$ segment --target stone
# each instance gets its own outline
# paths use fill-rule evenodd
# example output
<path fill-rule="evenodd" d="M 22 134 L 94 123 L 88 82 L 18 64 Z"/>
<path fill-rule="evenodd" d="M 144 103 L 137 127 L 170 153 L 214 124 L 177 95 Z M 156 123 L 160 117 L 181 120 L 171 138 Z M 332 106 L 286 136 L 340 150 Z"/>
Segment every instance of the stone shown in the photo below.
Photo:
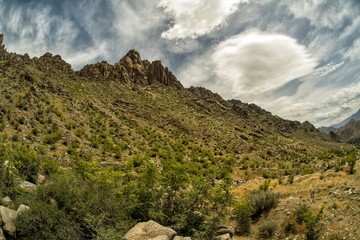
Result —
<path fill-rule="evenodd" d="M 234 228 L 233 228 L 229 226 L 219 226 L 216 232 L 216 234 L 217 236 L 226 234 L 228 233 L 232 239 L 233 235 L 234 237 L 235 232 Z"/>
<path fill-rule="evenodd" d="M 4 229 L 0 228 L 0 240 L 6 240 L 5 236 L 4 235 L 3 230 Z"/>
<path fill-rule="evenodd" d="M 214 240 L 231 240 L 232 239 L 230 235 L 231 234 L 226 233 L 228 234 L 225 234 L 215 237 Z"/>
<path fill-rule="evenodd" d="M 150 221 L 137 223 L 134 227 L 129 230 L 123 238 L 123 240 L 171 240 L 176 236 L 176 232 L 172 229 L 163 226 L 151 220 Z"/>
<path fill-rule="evenodd" d="M 8 196 L 4 197 L 2 200 L 2 202 L 5 206 L 9 206 L 13 203 L 10 197 Z"/>
<path fill-rule="evenodd" d="M 20 189 L 21 189 L 29 193 L 33 193 L 36 190 L 37 186 L 37 185 L 27 181 L 21 181 L 19 185 Z"/>
<path fill-rule="evenodd" d="M 0 206 L 0 212 L 2 220 L 3 226 L 3 230 L 10 235 L 10 236 L 15 237 L 16 231 L 16 227 L 14 223 L 15 218 L 16 220 L 17 215 L 17 211 L 13 210 L 3 206 Z"/>
<path fill-rule="evenodd" d="M 175 240 L 191 240 L 191 238 L 189 237 L 176 236 L 174 239 Z"/>
<path fill-rule="evenodd" d="M 39 185 L 40 185 L 44 184 L 46 180 L 45 176 L 41 174 L 37 174 L 36 184 Z"/>
<path fill-rule="evenodd" d="M 31 208 L 29 206 L 22 204 L 18 207 L 17 211 L 17 215 L 18 214 L 22 212 L 27 211 Z"/>

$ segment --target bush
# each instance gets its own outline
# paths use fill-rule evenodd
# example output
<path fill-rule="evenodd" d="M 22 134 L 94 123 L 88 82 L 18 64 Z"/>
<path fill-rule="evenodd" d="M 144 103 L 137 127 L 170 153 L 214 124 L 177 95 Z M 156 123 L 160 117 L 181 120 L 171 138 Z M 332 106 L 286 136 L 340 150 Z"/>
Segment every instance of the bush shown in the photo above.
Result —
<path fill-rule="evenodd" d="M 24 212 L 18 215 L 15 222 L 16 226 L 17 234 L 17 239 L 36 240 L 41 239 L 56 240 L 60 239 L 63 240 L 82 239 L 80 228 L 80 226 L 75 222 L 67 215 L 62 211 L 51 205 L 38 202 L 33 204 L 30 210 Z"/>
<path fill-rule="evenodd" d="M 259 236 L 262 238 L 269 238 L 273 236 L 277 228 L 277 224 L 276 222 L 271 220 L 268 220 L 262 224 L 259 228 Z"/>
<path fill-rule="evenodd" d="M 23 146 L 16 146 L 11 154 L 11 158 L 10 158 L 14 164 L 14 166 L 18 171 L 20 176 L 26 178 L 24 179 L 31 182 L 35 182 L 40 168 L 40 161 L 37 154 L 33 149 L 27 148 Z"/>
<path fill-rule="evenodd" d="M 240 235 L 246 235 L 250 233 L 251 223 L 251 217 L 254 211 L 252 204 L 249 200 L 248 198 L 241 198 L 235 205 L 233 212 L 233 218 L 236 220 L 237 224 L 236 232 Z"/>
<path fill-rule="evenodd" d="M 349 174 L 353 174 L 355 173 L 355 169 L 354 169 L 356 162 L 357 158 L 356 155 L 356 151 L 353 151 L 349 153 L 346 157 L 346 161 L 349 167 Z"/>
<path fill-rule="evenodd" d="M 315 240 L 319 238 L 320 229 L 319 224 L 323 210 L 323 206 L 317 214 L 313 213 L 310 209 L 306 204 L 303 204 L 296 209 L 295 213 L 295 217 L 297 224 L 302 224 L 304 223 L 306 227 L 306 236 L 307 240 Z"/>
<path fill-rule="evenodd" d="M 253 212 L 251 216 L 253 220 L 255 220 L 259 218 L 263 213 L 267 213 L 268 212 L 274 207 L 277 205 L 278 196 L 279 195 L 271 191 L 267 191 L 260 189 L 258 190 L 250 193 L 248 197 L 253 207 Z"/>

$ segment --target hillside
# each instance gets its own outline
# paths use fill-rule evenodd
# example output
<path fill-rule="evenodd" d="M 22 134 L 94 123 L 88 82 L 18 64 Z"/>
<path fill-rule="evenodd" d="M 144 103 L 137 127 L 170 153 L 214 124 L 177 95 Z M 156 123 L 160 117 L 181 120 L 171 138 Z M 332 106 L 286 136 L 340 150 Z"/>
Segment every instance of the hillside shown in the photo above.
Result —
<path fill-rule="evenodd" d="M 359 120 L 355 120 L 353 119 L 345 125 L 336 130 L 336 134 L 342 139 L 345 141 L 353 143 L 358 143 L 360 139 L 360 122 Z"/>
<path fill-rule="evenodd" d="M 339 128 L 344 126 L 350 122 L 352 120 L 360 120 L 360 110 L 358 110 L 358 111 L 347 118 L 341 122 L 337 124 L 332 125 L 331 127 L 335 128 Z"/>
<path fill-rule="evenodd" d="M 115 161 L 133 154 L 155 151 L 154 156 L 160 146 L 185 141 L 199 148 L 206 149 L 217 155 L 235 154 L 237 156 L 253 153 L 258 158 L 264 160 L 270 157 L 277 159 L 288 155 L 294 158 L 308 158 L 334 144 L 328 137 L 317 133 L 316 129 L 310 124 L 284 120 L 252 104 L 246 104 L 236 100 L 225 101 L 220 96 L 202 88 L 183 88 L 170 71 L 158 61 L 151 63 L 141 60 L 139 54 L 134 49 L 114 65 L 103 62 L 86 66 L 78 72 L 74 72 L 69 65 L 58 56 L 48 53 L 41 57 L 32 59 L 12 53 L 8 54 L 3 50 L 1 57 L 1 81 L 2 137 L 11 142 L 20 142 L 34 147 L 45 146 L 51 156 L 66 162 L 73 152 L 81 150 L 92 153 L 94 160 Z M 321 143 L 315 146 L 311 142 Z"/>
<path fill-rule="evenodd" d="M 291 176 L 311 174 L 333 168 L 353 147 L 333 141 L 328 135 L 319 133 L 308 121 L 303 123 L 281 119 L 253 104 L 247 104 L 237 100 L 226 100 L 206 89 L 199 87 L 184 88 L 170 70 L 157 61 L 142 60 L 139 53 L 132 50 L 113 65 L 104 61 L 86 66 L 79 71 L 75 71 L 60 56 L 47 53 L 38 58 L 7 52 L 0 37 L 0 123 L 2 186 L 1 198 L 10 195 L 16 206 L 24 202 L 34 209 L 32 217 L 24 217 L 19 224 L 18 239 L 30 239 L 28 234 L 44 234 L 53 230 L 26 228 L 38 220 L 34 215 L 46 222 L 42 225 L 67 226 L 67 233 L 61 239 L 121 239 L 122 234 L 136 221 L 154 219 L 196 239 L 211 239 L 211 229 L 229 216 L 226 210 L 231 204 L 232 178 L 236 182 L 258 178 L 283 179 Z M 35 182 L 39 174 L 45 175 L 50 184 L 41 186 L 37 194 L 29 196 L 16 188 L 16 181 L 20 179 Z M 52 214 L 63 221 L 52 221 Z M 210 219 L 214 226 L 207 224 Z"/>

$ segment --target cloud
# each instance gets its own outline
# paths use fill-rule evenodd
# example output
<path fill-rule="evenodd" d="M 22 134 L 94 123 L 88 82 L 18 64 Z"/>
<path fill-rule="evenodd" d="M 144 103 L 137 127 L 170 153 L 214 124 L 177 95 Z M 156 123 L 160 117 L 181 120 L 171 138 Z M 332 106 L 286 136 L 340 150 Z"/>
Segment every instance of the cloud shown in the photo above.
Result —
<path fill-rule="evenodd" d="M 256 31 L 247 31 L 247 32 L 234 36 L 220 43 L 216 48 L 212 56 L 212 60 L 215 65 L 215 72 L 218 78 L 221 79 L 221 84 L 231 87 L 226 91 L 231 91 L 234 96 L 246 93 L 254 93 L 268 90 L 284 84 L 291 80 L 311 73 L 316 65 L 316 61 L 310 56 L 305 47 L 297 43 L 295 40 L 285 35 L 264 33 Z"/>
<path fill-rule="evenodd" d="M 189 38 L 187 37 L 195 38 L 209 33 L 223 24 L 228 16 L 237 10 L 237 7 L 240 2 L 249 2 L 246 0 L 225 0 L 227 1 L 219 0 L 162 0 L 158 6 L 163 8 L 165 12 L 173 19 L 172 26 L 167 30 L 162 33 L 162 37 L 168 39 L 172 39 Z"/>
<path fill-rule="evenodd" d="M 343 2 L 339 1 L 319 0 L 313 0 L 291 1 L 283 0 L 281 4 L 288 6 L 289 10 L 294 14 L 296 18 L 306 18 L 310 20 L 313 25 L 333 29 L 337 28 L 344 24 L 344 23 L 351 14 L 352 16 L 353 8 L 353 2 L 351 1 Z"/>

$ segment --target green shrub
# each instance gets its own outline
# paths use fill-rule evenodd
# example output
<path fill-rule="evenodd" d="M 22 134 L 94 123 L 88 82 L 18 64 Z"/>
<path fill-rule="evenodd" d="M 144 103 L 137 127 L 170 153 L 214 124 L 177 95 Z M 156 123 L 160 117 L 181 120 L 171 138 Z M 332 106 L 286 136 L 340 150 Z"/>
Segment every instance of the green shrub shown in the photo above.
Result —
<path fill-rule="evenodd" d="M 354 174 L 355 173 L 355 169 L 354 169 L 356 162 L 357 158 L 356 155 L 356 151 L 353 151 L 349 153 L 346 157 L 346 161 L 349 167 L 348 173 L 350 174 Z"/>
<path fill-rule="evenodd" d="M 319 224 L 323 210 L 323 206 L 317 214 L 311 211 L 311 209 L 305 204 L 303 204 L 296 209 L 295 213 L 295 217 L 297 224 L 302 224 L 304 223 L 306 227 L 306 236 L 307 240 L 315 240 L 319 238 L 320 228 Z"/>
<path fill-rule="evenodd" d="M 260 189 L 258 190 L 250 193 L 248 197 L 250 201 L 252 204 L 254 210 L 252 216 L 251 216 L 253 220 L 255 220 L 259 218 L 263 213 L 267 213 L 268 212 L 274 207 L 277 205 L 278 196 L 279 195 L 271 191 L 267 191 Z"/>
<path fill-rule="evenodd" d="M 259 236 L 262 238 L 269 238 L 273 236 L 277 228 L 277 223 L 275 221 L 271 220 L 266 220 L 261 226 L 260 224 L 259 231 Z"/>
<path fill-rule="evenodd" d="M 82 237 L 80 229 L 80 225 L 74 221 L 64 212 L 51 205 L 38 202 L 34 202 L 31 206 L 30 210 L 24 212 L 18 215 L 15 222 L 16 226 L 17 234 L 17 239 L 36 240 L 41 239 L 56 240 L 60 239 L 63 240 L 82 239 Z"/>
<path fill-rule="evenodd" d="M 252 204 L 249 199 L 244 197 L 245 198 L 240 199 L 235 205 L 233 212 L 233 217 L 236 221 L 237 223 L 236 232 L 240 235 L 246 235 L 250 233 L 251 223 L 251 217 L 254 211 Z"/>
<path fill-rule="evenodd" d="M 61 139 L 62 135 L 63 134 L 59 131 L 55 131 L 55 132 L 47 134 L 43 137 L 43 142 L 44 144 L 48 144 L 50 145 L 55 143 Z"/>
<path fill-rule="evenodd" d="M 11 159 L 14 165 L 14 166 L 18 171 L 20 176 L 24 178 L 28 181 L 35 182 L 40 168 L 40 161 L 37 154 L 33 149 L 22 146 L 16 146 L 11 154 Z"/>

